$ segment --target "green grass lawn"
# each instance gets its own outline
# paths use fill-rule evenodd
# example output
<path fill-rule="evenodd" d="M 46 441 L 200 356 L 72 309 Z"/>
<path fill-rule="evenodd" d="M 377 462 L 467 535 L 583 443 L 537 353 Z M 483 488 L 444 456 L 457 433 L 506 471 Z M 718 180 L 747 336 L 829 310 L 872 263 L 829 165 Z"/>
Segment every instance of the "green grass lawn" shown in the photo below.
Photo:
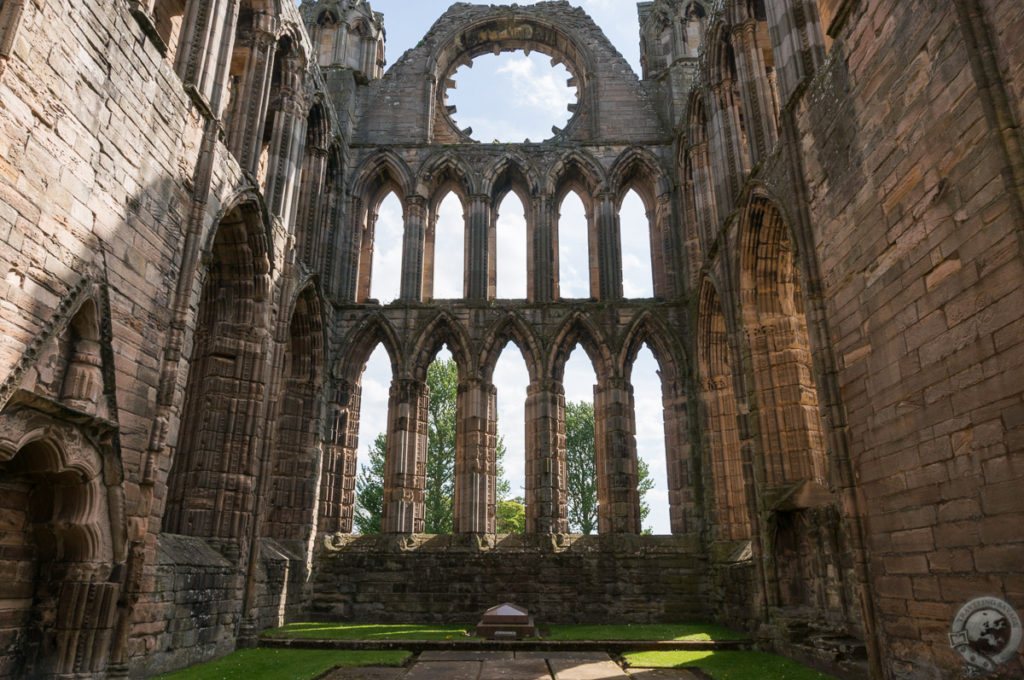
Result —
<path fill-rule="evenodd" d="M 461 639 L 466 636 L 467 628 L 459 626 L 425 625 L 387 625 L 324 623 L 294 623 L 278 628 L 265 631 L 261 635 L 298 639 L 352 640 L 434 640 Z"/>
<path fill-rule="evenodd" d="M 747 636 L 723 627 L 709 624 L 634 624 L 632 625 L 554 625 L 547 628 L 549 632 L 543 639 L 556 640 L 647 640 L 692 641 L 727 640 L 742 639 Z"/>
<path fill-rule="evenodd" d="M 774 655 L 760 652 L 726 651 L 715 652 L 707 651 L 686 652 L 682 651 L 631 652 L 623 655 L 629 666 L 643 668 L 698 668 L 716 680 L 836 680 L 831 676 L 820 673 L 791 660 Z"/>
<path fill-rule="evenodd" d="M 381 625 L 326 623 L 293 623 L 280 628 L 264 631 L 263 635 L 296 639 L 363 640 L 453 640 L 466 639 L 471 632 L 466 628 L 457 626 L 419 625 Z M 542 629 L 548 632 L 542 639 L 564 641 L 597 640 L 681 640 L 701 641 L 741 639 L 745 636 L 720 626 L 696 624 L 647 624 L 643 625 L 604 625 L 596 626 L 574 625 L 556 625 Z"/>
<path fill-rule="evenodd" d="M 270 649 L 259 648 L 239 651 L 218 660 L 158 677 L 158 680 L 304 680 L 314 678 L 335 666 L 401 666 L 412 654 L 404 651 L 353 651 Z"/>

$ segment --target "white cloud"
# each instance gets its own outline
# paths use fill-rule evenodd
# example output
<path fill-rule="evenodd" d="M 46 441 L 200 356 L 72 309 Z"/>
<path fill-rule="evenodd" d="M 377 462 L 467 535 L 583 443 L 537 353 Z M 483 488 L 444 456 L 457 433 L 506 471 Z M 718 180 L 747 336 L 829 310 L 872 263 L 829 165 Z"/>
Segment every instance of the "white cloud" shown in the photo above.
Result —
<path fill-rule="evenodd" d="M 464 264 L 465 224 L 463 207 L 457 196 L 450 194 L 442 201 L 439 209 L 435 235 L 434 266 L 434 282 L 433 295 L 435 299 L 453 299 L 462 298 L 464 294 Z"/>
<path fill-rule="evenodd" d="M 586 298 L 590 296 L 588 228 L 583 204 L 578 195 L 572 191 L 562 202 L 558 227 L 559 253 L 559 278 L 560 296 L 564 298 Z"/>
<path fill-rule="evenodd" d="M 381 204 L 375 229 L 371 287 L 371 297 L 378 299 L 383 305 L 399 297 L 400 286 L 402 251 L 402 243 L 404 231 L 403 210 L 400 200 L 392 193 L 387 196 Z"/>
<path fill-rule="evenodd" d="M 521 52 L 483 55 L 474 60 L 472 66 L 460 68 L 453 76 L 457 88 L 448 91 L 449 103 L 458 107 L 453 119 L 460 128 L 473 127 L 473 138 L 483 141 L 522 142 L 525 138 L 537 142 L 550 138 L 552 126 L 564 127 L 571 116 L 567 106 L 576 100 L 576 90 L 566 85 L 571 74 L 561 65 L 552 67 L 548 56 L 535 52 L 528 56 Z"/>
<path fill-rule="evenodd" d="M 499 214 L 496 230 L 497 297 L 503 299 L 524 299 L 527 295 L 527 232 L 523 205 L 515 193 L 509 193 L 499 207 Z"/>

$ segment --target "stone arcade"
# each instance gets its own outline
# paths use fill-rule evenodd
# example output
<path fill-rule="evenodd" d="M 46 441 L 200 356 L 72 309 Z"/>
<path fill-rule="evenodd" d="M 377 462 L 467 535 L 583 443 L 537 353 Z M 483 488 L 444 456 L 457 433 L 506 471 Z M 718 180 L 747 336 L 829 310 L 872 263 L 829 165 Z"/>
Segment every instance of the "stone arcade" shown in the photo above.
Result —
<path fill-rule="evenodd" d="M 213 658 L 251 641 L 259 629 L 306 617 L 474 621 L 492 603 L 512 599 L 548 622 L 715 620 L 755 633 L 778 650 L 852 678 L 952 678 L 962 666 L 946 635 L 963 602 L 987 594 L 1024 608 L 1024 304 L 1024 7 L 1016 0 L 662 0 L 640 3 L 641 80 L 583 11 L 564 2 L 503 6 L 452 5 L 423 39 L 385 72 L 384 17 L 359 0 L 0 0 L 0 677 L 139 677 Z M 569 123 L 542 143 L 479 144 L 454 124 L 443 95 L 456 68 L 486 52 L 533 49 L 565 64 L 579 96 Z M 527 535 L 495 537 L 495 362 L 509 341 L 524 355 L 531 377 L 526 404 Z M 459 368 L 455 535 L 423 536 L 426 368 L 445 343 Z M 563 369 L 577 343 L 594 364 L 600 536 L 567 535 Z M 362 366 L 381 343 L 392 361 L 383 537 L 351 537 Z M 631 367 L 644 342 L 656 354 L 662 381 L 672 536 L 640 536 Z M 495 299 L 496 206 L 513 191 L 527 209 L 527 299 Z M 465 208 L 465 294 L 458 300 L 434 300 L 432 279 L 437 205 L 451 191 Z M 561 299 L 557 254 L 560 205 L 571 190 L 585 203 L 589 233 L 590 300 Z M 391 191 L 403 202 L 404 232 L 400 300 L 383 306 L 370 298 L 376 211 Z M 655 297 L 624 299 L 618 209 L 630 189 L 646 203 Z"/>

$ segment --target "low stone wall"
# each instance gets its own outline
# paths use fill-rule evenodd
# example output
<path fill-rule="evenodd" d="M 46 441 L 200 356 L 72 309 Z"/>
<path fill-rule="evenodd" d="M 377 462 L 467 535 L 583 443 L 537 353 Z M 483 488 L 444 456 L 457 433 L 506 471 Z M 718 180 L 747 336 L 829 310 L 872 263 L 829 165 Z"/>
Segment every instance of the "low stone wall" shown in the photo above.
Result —
<path fill-rule="evenodd" d="M 145 656 L 138 657 L 143 661 L 133 671 L 132 675 L 148 677 L 213 659 L 233 651 L 239 622 L 244 574 L 239 573 L 237 565 L 227 559 L 205 539 L 165 533 L 161 535 L 157 550 L 157 561 L 154 587 L 155 605 L 163 610 L 163 618 L 152 626 L 152 636 L 143 639 L 146 643 Z"/>
<path fill-rule="evenodd" d="M 686 537 L 644 536 L 511 535 L 507 536 L 368 536 L 332 535 L 321 542 L 317 552 L 310 615 L 312 619 L 402 623 L 425 622 L 476 624 L 485 609 L 507 600 L 527 607 L 540 625 L 556 623 L 646 623 L 709 620 L 711 613 L 702 592 L 706 565 L 697 541 Z"/>

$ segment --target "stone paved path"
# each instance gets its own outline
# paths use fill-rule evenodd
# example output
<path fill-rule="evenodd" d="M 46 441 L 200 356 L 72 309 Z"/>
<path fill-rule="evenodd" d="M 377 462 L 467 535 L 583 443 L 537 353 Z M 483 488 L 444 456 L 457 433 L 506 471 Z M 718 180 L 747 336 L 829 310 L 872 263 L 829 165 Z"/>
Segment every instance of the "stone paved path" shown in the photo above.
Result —
<path fill-rule="evenodd" d="M 631 669 L 627 675 L 606 653 L 512 652 L 423 652 L 408 669 L 340 669 L 328 676 L 326 680 L 626 680 L 697 680 L 697 676 L 683 670 L 667 670 Z"/>

